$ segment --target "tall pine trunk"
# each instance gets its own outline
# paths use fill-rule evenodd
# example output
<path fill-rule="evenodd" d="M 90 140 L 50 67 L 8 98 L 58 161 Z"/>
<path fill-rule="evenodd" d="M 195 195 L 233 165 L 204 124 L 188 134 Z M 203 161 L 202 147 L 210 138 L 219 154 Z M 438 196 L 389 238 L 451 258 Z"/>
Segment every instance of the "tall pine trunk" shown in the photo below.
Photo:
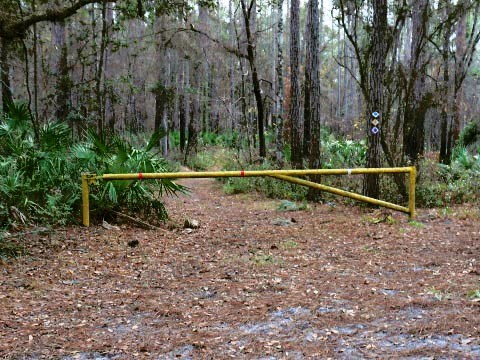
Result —
<path fill-rule="evenodd" d="M 307 46 L 306 50 L 305 91 L 305 119 L 309 118 L 310 130 L 310 136 L 308 146 L 309 167 L 313 169 L 321 168 L 321 156 L 320 149 L 321 139 L 320 98 L 320 82 L 319 73 L 320 69 L 319 50 L 319 19 L 318 0 L 309 0 L 307 9 L 309 22 L 308 36 L 306 42 Z M 316 189 L 310 188 L 307 197 L 309 200 L 318 201 L 320 197 L 320 191 Z M 313 182 L 320 182 L 320 175 L 310 177 Z"/>
<path fill-rule="evenodd" d="M 55 113 L 57 119 L 62 121 L 66 120 L 69 112 L 69 103 L 71 88 L 71 82 L 68 70 L 68 50 L 66 40 L 66 30 L 65 21 L 61 20 L 53 24 L 53 35 L 54 45 L 58 50 L 59 55 L 56 61 L 55 67 L 56 81 L 56 89 L 55 93 L 56 101 L 56 106 Z"/>
<path fill-rule="evenodd" d="M 104 132 L 105 122 L 104 102 L 103 100 L 105 95 L 102 89 L 103 78 L 104 74 L 104 70 L 105 52 L 107 44 L 107 1 L 103 0 L 101 13 L 102 17 L 102 23 L 100 45 L 100 52 L 98 56 L 98 60 L 96 72 L 96 84 L 95 89 L 97 100 L 96 106 L 97 126 L 98 131 L 100 134 Z"/>
<path fill-rule="evenodd" d="M 13 100 L 13 96 L 11 88 L 10 79 L 10 71 L 9 54 L 11 46 L 11 39 L 4 37 L 0 37 L 0 76 L 2 99 L 2 103 L 3 111 L 6 112 L 8 111 L 9 107 Z"/>
<path fill-rule="evenodd" d="M 417 165 L 424 152 L 425 134 L 425 115 L 429 106 L 425 92 L 426 72 L 425 48 L 427 36 L 428 16 L 428 0 L 418 0 L 414 2 L 412 13 L 412 40 L 411 44 L 410 81 L 407 87 L 406 102 L 404 117 L 403 132 L 403 147 L 406 159 L 410 164 Z"/>
<path fill-rule="evenodd" d="M 456 64 L 455 75 L 455 83 L 452 106 L 453 104 L 452 113 L 453 118 L 452 121 L 452 141 L 451 139 L 452 146 L 455 146 L 459 138 L 460 130 L 462 126 L 462 120 L 464 96 L 463 80 L 461 78 L 465 72 L 465 67 L 470 65 L 465 63 L 465 57 L 467 50 L 466 40 L 467 24 L 467 12 L 463 10 L 457 23 L 455 45 L 456 50 L 455 53 Z"/>
<path fill-rule="evenodd" d="M 370 72 L 368 76 L 369 93 L 365 94 L 366 102 L 367 149 L 366 158 L 366 166 L 369 168 L 375 168 L 380 167 L 381 163 L 380 158 L 380 134 L 372 131 L 372 126 L 371 122 L 373 112 L 383 113 L 383 80 L 385 69 L 385 64 L 387 52 L 385 35 L 387 30 L 387 0 L 373 0 L 373 21 L 372 48 L 370 56 Z M 366 196 L 378 198 L 380 190 L 379 187 L 379 174 L 365 174 L 364 179 L 363 191 Z"/>
<path fill-rule="evenodd" d="M 275 75 L 276 83 L 275 85 L 276 93 L 275 116 L 273 117 L 274 123 L 273 123 L 275 130 L 276 146 L 275 157 L 278 165 L 283 167 L 283 152 L 284 148 L 283 129 L 283 116 L 284 93 L 283 70 L 283 0 L 278 0 L 277 5 L 277 30 L 275 38 L 276 53 L 277 61 L 276 60 Z"/>
<path fill-rule="evenodd" d="M 245 28 L 247 39 L 247 60 L 248 60 L 251 72 L 253 89 L 257 111 L 257 126 L 259 146 L 259 155 L 262 159 L 266 157 L 265 130 L 265 114 L 259 75 L 256 62 L 256 51 L 255 28 L 254 30 L 256 11 L 256 0 L 253 0 L 247 5 L 245 0 L 241 0 L 242 11 L 245 24 Z"/>
<path fill-rule="evenodd" d="M 291 87 L 290 92 L 290 105 L 289 109 L 290 131 L 291 155 L 291 160 L 293 168 L 302 168 L 303 162 L 300 126 L 301 125 L 300 102 L 299 64 L 300 40 L 300 36 L 299 29 L 300 25 L 299 12 L 299 0 L 291 0 L 290 15 L 290 83 Z"/>
<path fill-rule="evenodd" d="M 442 91 L 442 98 L 446 100 L 441 106 L 440 123 L 440 146 L 439 163 L 448 164 L 450 163 L 451 147 L 451 143 L 449 133 L 449 122 L 450 102 L 447 100 L 450 99 L 450 74 L 449 69 L 450 49 L 449 45 L 452 32 L 451 30 L 451 26 L 446 26 L 443 33 L 442 56 L 442 70 L 443 74 Z M 445 0 L 445 5 L 444 3 L 445 11 L 444 18 L 447 19 L 450 14 L 450 0 Z"/>

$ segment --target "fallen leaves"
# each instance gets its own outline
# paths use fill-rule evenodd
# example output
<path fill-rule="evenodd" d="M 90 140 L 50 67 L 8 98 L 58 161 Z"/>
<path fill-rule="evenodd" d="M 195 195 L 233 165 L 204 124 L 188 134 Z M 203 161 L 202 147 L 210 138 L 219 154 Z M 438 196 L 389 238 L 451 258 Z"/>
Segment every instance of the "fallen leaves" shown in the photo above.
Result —
<path fill-rule="evenodd" d="M 462 231 L 454 218 L 447 224 L 431 216 L 425 226 L 410 226 L 407 219 L 395 214 L 375 214 L 376 222 L 364 222 L 365 214 L 362 209 L 338 206 L 333 210 L 319 204 L 308 211 L 295 211 L 295 219 L 280 217 L 270 200 L 223 195 L 215 183 L 207 180 L 193 185 L 195 199 L 188 197 L 168 199 L 173 225 L 169 229 L 151 230 L 112 224 L 88 229 L 71 227 L 55 239 L 55 247 L 43 233 L 30 234 L 27 242 L 31 255 L 4 264 L 0 274 L 0 354 L 13 357 L 42 356 L 46 358 L 70 356 L 81 358 L 104 357 L 187 357 L 198 358 L 275 356 L 334 357 L 343 351 L 345 357 L 368 353 L 382 358 L 390 355 L 380 344 L 389 339 L 399 344 L 408 340 L 394 337 L 404 334 L 423 335 L 447 334 L 446 344 L 454 340 L 466 355 L 478 340 L 475 319 L 478 315 L 478 297 L 469 298 L 469 292 L 478 289 L 477 238 L 469 234 L 480 234 L 480 224 L 467 220 L 469 232 Z M 439 289 L 450 295 L 448 300 L 436 301 L 426 288 Z M 420 349 L 416 355 L 428 355 L 428 351 Z"/>

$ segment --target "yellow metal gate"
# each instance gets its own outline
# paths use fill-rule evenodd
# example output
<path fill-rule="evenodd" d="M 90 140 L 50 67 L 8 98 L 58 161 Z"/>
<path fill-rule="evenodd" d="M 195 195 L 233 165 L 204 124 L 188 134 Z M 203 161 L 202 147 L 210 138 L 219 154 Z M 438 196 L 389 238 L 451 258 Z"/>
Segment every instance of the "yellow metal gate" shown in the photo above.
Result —
<path fill-rule="evenodd" d="M 135 180 L 158 179 L 202 178 L 237 177 L 262 177 L 267 176 L 283 180 L 289 182 L 314 188 L 327 192 L 395 210 L 409 214 L 410 219 L 413 219 L 415 215 L 415 191 L 416 167 L 384 168 L 331 169 L 280 170 L 232 171 L 194 172 L 147 173 L 113 174 L 94 175 L 90 174 L 82 174 L 82 203 L 83 223 L 86 227 L 90 225 L 89 208 L 89 184 L 97 180 L 102 180 L 106 181 L 115 180 Z M 403 206 L 377 199 L 298 178 L 298 176 L 315 175 L 344 175 L 367 174 L 390 174 L 393 173 L 409 173 L 409 192 L 408 207 Z"/>

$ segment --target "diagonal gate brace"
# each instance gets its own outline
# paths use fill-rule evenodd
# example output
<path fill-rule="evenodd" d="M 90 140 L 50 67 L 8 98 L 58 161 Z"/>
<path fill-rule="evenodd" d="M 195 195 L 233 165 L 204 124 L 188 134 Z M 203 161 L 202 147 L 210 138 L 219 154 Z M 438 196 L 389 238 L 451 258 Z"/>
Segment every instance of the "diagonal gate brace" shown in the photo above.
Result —
<path fill-rule="evenodd" d="M 323 191 L 346 197 L 380 206 L 403 212 L 408 213 L 410 212 L 410 209 L 399 205 L 384 201 L 362 195 L 328 186 L 302 179 L 294 177 L 282 175 L 272 175 L 269 177 L 281 179 L 288 182 L 313 188 Z"/>

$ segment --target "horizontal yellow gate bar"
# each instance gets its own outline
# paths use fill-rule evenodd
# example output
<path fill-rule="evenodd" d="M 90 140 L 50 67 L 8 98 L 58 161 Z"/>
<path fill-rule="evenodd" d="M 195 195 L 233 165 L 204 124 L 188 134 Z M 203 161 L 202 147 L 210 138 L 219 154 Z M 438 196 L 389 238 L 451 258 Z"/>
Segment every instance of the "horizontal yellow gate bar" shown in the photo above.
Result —
<path fill-rule="evenodd" d="M 366 168 L 344 169 L 315 169 L 293 170 L 255 170 L 251 171 L 247 170 L 235 171 L 192 172 L 151 173 L 123 174 L 104 174 L 97 177 L 104 180 L 128 180 L 151 179 L 166 179 L 189 178 L 206 178 L 229 177 L 253 177 L 279 175 L 295 176 L 316 175 L 349 175 L 373 173 L 379 174 L 384 173 L 407 173 L 411 172 L 411 167 L 400 167 L 396 168 Z"/>
<path fill-rule="evenodd" d="M 99 179 L 107 181 L 114 180 L 132 180 L 157 179 L 203 178 L 234 177 L 256 177 L 269 176 L 293 183 L 311 187 L 324 191 L 381 206 L 404 212 L 409 213 L 411 220 L 415 215 L 415 183 L 416 171 L 415 167 L 399 167 L 395 168 L 367 168 L 345 169 L 325 169 L 283 170 L 257 170 L 251 171 L 247 170 L 233 171 L 195 172 L 146 173 L 110 174 L 97 175 L 82 174 L 82 200 L 83 224 L 88 227 L 90 222 L 89 215 L 89 183 Z M 324 185 L 298 178 L 294 176 L 317 175 L 345 175 L 368 174 L 382 174 L 395 173 L 409 173 L 409 202 L 408 207 L 405 207 L 384 201 Z"/>

